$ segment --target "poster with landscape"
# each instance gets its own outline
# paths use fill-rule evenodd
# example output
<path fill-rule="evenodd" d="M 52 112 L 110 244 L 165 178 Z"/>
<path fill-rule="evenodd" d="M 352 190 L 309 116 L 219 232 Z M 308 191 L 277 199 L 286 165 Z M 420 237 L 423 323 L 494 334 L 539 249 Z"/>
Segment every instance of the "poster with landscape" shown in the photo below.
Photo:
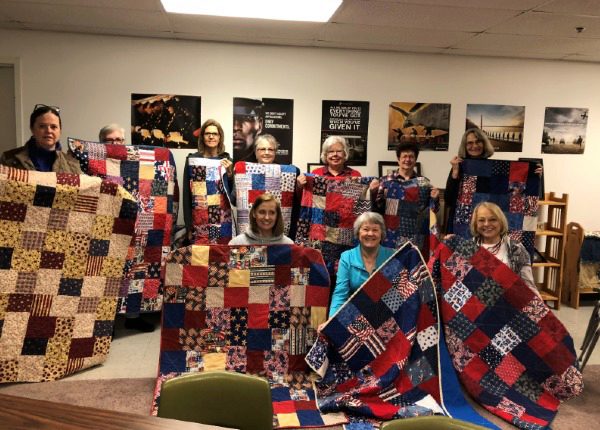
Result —
<path fill-rule="evenodd" d="M 555 154 L 583 154 L 585 149 L 588 112 L 588 108 L 547 107 L 545 113 L 541 150 L 542 148 L 542 153 Z"/>
<path fill-rule="evenodd" d="M 481 129 L 488 137 L 496 152 L 522 152 L 525 111 L 525 106 L 482 104 L 468 104 L 466 116 L 466 129 L 475 128 Z"/>

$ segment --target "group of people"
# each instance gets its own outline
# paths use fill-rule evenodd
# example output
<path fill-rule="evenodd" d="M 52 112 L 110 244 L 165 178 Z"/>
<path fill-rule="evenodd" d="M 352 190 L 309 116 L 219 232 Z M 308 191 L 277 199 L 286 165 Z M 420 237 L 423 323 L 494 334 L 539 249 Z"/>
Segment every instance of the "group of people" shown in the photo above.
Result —
<path fill-rule="evenodd" d="M 346 300 L 394 253 L 394 249 L 381 245 L 386 233 L 386 226 L 381 213 L 385 213 L 385 190 L 379 179 L 373 179 L 369 186 L 375 212 L 366 212 L 356 218 L 353 231 L 359 245 L 341 254 L 329 314 L 333 315 Z M 0 164 L 22 169 L 50 172 L 64 172 L 81 174 L 79 162 L 69 154 L 62 152 L 60 141 L 62 125 L 58 106 L 36 105 L 30 117 L 31 137 L 23 147 L 5 152 L 0 158 Z M 482 202 L 474 209 L 470 229 L 474 240 L 506 264 L 525 281 L 530 288 L 537 293 L 533 277 L 529 255 L 521 243 L 509 239 L 507 220 L 499 206 L 489 202 Z M 292 244 L 293 240 L 283 234 L 284 224 L 280 202 L 271 194 L 265 193 L 256 199 L 249 213 L 249 230 L 231 239 L 230 245 L 275 244 Z M 464 159 L 485 159 L 493 155 L 494 150 L 486 134 L 478 129 L 469 129 L 464 133 L 457 155 L 450 160 L 451 167 L 445 190 L 445 202 L 452 220 L 458 196 L 458 188 L 462 174 L 461 164 Z M 209 119 L 201 126 L 198 139 L 198 151 L 188 156 L 184 173 L 184 185 L 189 183 L 187 168 L 190 159 L 196 157 L 219 160 L 226 172 L 226 190 L 233 195 L 233 160 L 225 150 L 225 138 L 223 129 L 217 121 Z M 360 177 L 361 173 L 346 165 L 349 155 L 345 138 L 339 136 L 329 136 L 322 145 L 321 158 L 324 166 L 311 173 L 329 178 Z M 398 170 L 382 180 L 409 180 L 417 177 L 415 166 L 420 152 L 414 143 L 402 143 L 397 148 Z M 254 141 L 254 161 L 261 164 L 274 164 L 279 142 L 270 134 L 259 134 Z M 124 129 L 115 123 L 100 129 L 99 141 L 114 144 L 126 144 Z M 183 200 L 185 221 L 189 230 L 191 222 L 191 199 L 189 187 L 184 187 Z M 306 175 L 298 174 L 296 187 L 299 194 L 308 181 Z M 427 181 L 431 199 L 437 199 L 440 191 Z M 451 222 L 446 233 L 452 233 Z"/>

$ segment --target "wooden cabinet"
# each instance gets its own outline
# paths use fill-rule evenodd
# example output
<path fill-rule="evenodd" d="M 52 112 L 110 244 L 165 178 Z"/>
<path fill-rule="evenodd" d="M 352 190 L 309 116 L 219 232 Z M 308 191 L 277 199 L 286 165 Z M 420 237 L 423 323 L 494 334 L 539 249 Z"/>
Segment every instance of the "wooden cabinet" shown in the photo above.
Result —
<path fill-rule="evenodd" d="M 536 248 L 539 252 L 541 259 L 532 263 L 537 286 L 544 301 L 552 303 L 555 309 L 559 309 L 561 300 L 565 300 L 565 294 L 563 290 L 564 251 L 566 235 L 568 199 L 567 193 L 559 197 L 553 192 L 545 194 L 544 200 L 539 201 L 538 228 L 536 232 Z"/>

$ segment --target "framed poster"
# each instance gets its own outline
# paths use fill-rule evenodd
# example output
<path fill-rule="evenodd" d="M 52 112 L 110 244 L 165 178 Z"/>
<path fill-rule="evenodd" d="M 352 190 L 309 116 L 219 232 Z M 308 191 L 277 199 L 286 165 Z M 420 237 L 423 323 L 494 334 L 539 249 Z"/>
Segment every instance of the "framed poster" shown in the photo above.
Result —
<path fill-rule="evenodd" d="M 495 152 L 522 152 L 525 111 L 525 106 L 481 104 L 467 104 L 466 121 L 465 130 L 473 128 L 479 128 L 482 132 L 486 134 L 490 142 L 494 148 Z"/>
<path fill-rule="evenodd" d="M 420 151 L 447 151 L 449 146 L 450 104 L 435 103 L 393 102 L 389 104 L 388 150 L 395 150 L 400 143 L 409 142 L 417 144 Z"/>
<path fill-rule="evenodd" d="M 366 166 L 369 113 L 369 102 L 358 101 L 322 100 L 321 148 L 326 138 L 333 135 L 341 136 L 346 139 L 349 155 L 346 161 L 346 165 L 362 166 Z"/>

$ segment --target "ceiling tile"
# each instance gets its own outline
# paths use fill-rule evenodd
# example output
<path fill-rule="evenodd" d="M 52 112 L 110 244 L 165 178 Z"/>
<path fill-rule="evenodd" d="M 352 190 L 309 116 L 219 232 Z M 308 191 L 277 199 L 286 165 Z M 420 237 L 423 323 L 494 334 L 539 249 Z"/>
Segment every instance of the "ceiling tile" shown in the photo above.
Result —
<path fill-rule="evenodd" d="M 323 31 L 321 40 L 331 42 L 341 42 L 363 44 L 399 45 L 399 47 L 410 46 L 428 46 L 438 48 L 443 48 L 448 47 L 472 37 L 473 33 L 436 30 L 427 30 L 382 26 L 370 26 L 351 24 L 328 24 Z"/>
<path fill-rule="evenodd" d="M 486 34 L 481 34 L 454 46 L 460 49 L 467 49 L 486 50 L 498 52 L 527 52 L 543 54 L 557 54 L 592 53 L 596 50 L 600 50 L 600 40 L 596 39 L 583 39 L 518 35 Z"/>
<path fill-rule="evenodd" d="M 347 0 L 341 10 L 333 17 L 332 21 L 338 23 L 396 26 L 411 28 L 463 31 L 469 32 L 482 31 L 491 26 L 495 25 L 515 16 L 519 12 L 506 10 L 490 9 L 460 8 L 441 6 L 431 6 L 380 1 Z"/>
<path fill-rule="evenodd" d="M 512 34 L 544 35 L 556 37 L 571 37 L 594 38 L 600 38 L 600 18 L 576 16 L 550 13 L 544 12 L 528 12 L 512 19 L 507 22 L 491 27 L 488 31 L 489 33 Z M 585 27 L 585 31 L 578 35 L 575 27 Z"/>
<path fill-rule="evenodd" d="M 546 3 L 549 0 L 504 0 L 500 1 L 478 0 L 378 0 L 383 1 L 401 3 L 405 3 L 425 5 L 442 6 L 469 8 L 497 9 L 514 10 L 520 11 L 528 10 L 536 6 Z"/>
<path fill-rule="evenodd" d="M 557 0 L 548 2 L 535 8 L 535 10 L 550 12 L 570 14 L 573 15 L 587 15 L 600 17 L 600 2 L 597 0 Z"/>

